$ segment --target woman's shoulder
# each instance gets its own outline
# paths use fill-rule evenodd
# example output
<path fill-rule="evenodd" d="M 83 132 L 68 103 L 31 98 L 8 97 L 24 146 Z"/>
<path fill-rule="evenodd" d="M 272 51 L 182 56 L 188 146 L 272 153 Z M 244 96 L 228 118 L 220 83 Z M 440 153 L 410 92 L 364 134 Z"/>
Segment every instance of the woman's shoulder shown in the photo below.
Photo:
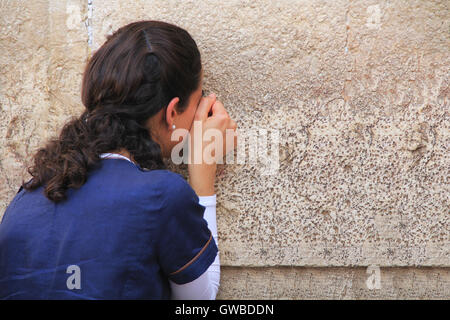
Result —
<path fill-rule="evenodd" d="M 135 164 L 121 159 L 109 159 L 106 161 L 102 161 L 101 169 L 92 175 L 95 176 L 98 174 L 98 179 L 104 181 L 107 179 L 117 181 L 118 179 L 123 186 L 129 188 L 131 185 L 140 188 L 151 187 L 177 189 L 185 189 L 190 187 L 186 180 L 181 174 L 165 169 L 152 169 L 154 170 L 143 169 Z"/>
<path fill-rule="evenodd" d="M 155 169 L 153 170 L 149 170 L 141 171 L 143 176 L 146 180 L 148 179 L 153 180 L 155 179 L 166 184 L 182 184 L 187 183 L 187 182 L 181 174 L 165 169 Z"/>
<path fill-rule="evenodd" d="M 161 201 L 161 207 L 163 211 L 167 213 L 167 217 L 172 216 L 177 216 L 180 214 L 189 215 L 189 212 L 195 212 L 200 211 L 199 207 L 199 198 L 195 192 L 183 176 L 175 172 L 160 169 L 158 170 L 147 171 L 145 175 L 149 175 L 147 180 L 152 186 L 146 189 L 148 193 L 153 195 L 156 193 Z"/>
<path fill-rule="evenodd" d="M 191 193 L 191 187 L 181 174 L 165 169 L 155 169 L 151 170 L 143 169 L 128 161 L 120 159 L 110 159 L 102 161 L 102 165 L 98 169 L 93 171 L 87 182 L 91 189 L 100 187 L 104 188 L 106 184 L 112 193 L 129 194 L 146 198 L 153 196 L 173 197 L 171 193 L 177 193 L 181 195 Z"/>
<path fill-rule="evenodd" d="M 184 177 L 180 174 L 169 170 L 163 169 L 148 171 L 152 173 L 150 174 L 159 181 L 158 186 L 163 189 L 167 190 L 169 196 L 177 197 L 184 196 L 191 196 L 195 195 L 195 193 L 189 184 Z"/>
<path fill-rule="evenodd" d="M 129 188 L 131 183 L 133 189 L 141 190 L 145 193 L 148 192 L 153 193 L 164 194 L 166 198 L 170 198 L 186 196 L 191 197 L 196 194 L 195 193 L 185 178 L 181 174 L 165 169 L 143 170 L 130 171 L 129 173 L 122 172 L 123 179 L 129 182 L 124 182 Z"/>
<path fill-rule="evenodd" d="M 182 206 L 190 205 L 199 201 L 198 197 L 187 181 L 181 174 L 165 169 L 144 170 L 137 168 L 131 163 L 127 163 L 123 160 L 117 160 L 116 162 L 122 161 L 119 168 L 116 166 L 107 166 L 103 172 L 93 176 L 91 180 L 86 183 L 90 186 L 85 192 L 95 191 L 100 189 L 104 190 L 105 197 L 117 199 L 119 198 L 128 203 L 133 203 L 149 205 L 151 207 L 157 207 L 164 211 L 177 211 Z"/>
<path fill-rule="evenodd" d="M 156 169 L 152 170 L 144 171 L 144 174 L 149 174 L 153 175 L 158 176 L 167 180 L 167 181 L 176 182 L 186 181 L 182 175 L 178 173 L 165 169 Z"/>

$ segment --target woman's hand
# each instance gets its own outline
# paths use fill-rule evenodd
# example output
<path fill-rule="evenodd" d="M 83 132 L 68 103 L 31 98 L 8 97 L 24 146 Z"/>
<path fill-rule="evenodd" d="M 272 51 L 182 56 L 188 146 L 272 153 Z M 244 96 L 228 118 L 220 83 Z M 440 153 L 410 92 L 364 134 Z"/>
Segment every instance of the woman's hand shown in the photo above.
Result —
<path fill-rule="evenodd" d="M 201 99 L 195 115 L 193 124 L 190 133 L 189 161 L 188 167 L 190 184 L 198 196 L 209 196 L 215 194 L 214 187 L 217 165 L 217 161 L 222 160 L 224 155 L 236 148 L 237 137 L 233 134 L 233 144 L 226 142 L 226 133 L 227 129 L 235 131 L 237 126 L 235 122 L 229 116 L 221 102 L 217 100 L 215 95 L 212 94 Z M 206 132 L 207 136 L 216 134 L 221 135 L 221 139 L 205 142 L 203 139 Z M 206 156 L 211 155 L 210 159 L 205 159 L 205 149 L 207 149 Z M 220 147 L 220 151 L 215 149 Z"/>

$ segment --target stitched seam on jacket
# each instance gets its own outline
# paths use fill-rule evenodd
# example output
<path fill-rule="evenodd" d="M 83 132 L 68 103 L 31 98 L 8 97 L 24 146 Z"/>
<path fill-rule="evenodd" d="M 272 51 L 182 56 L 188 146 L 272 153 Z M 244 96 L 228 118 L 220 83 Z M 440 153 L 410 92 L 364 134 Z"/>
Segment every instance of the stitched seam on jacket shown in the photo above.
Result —
<path fill-rule="evenodd" d="M 205 251 L 211 241 L 212 237 L 212 232 L 209 239 L 205 245 L 197 254 L 194 258 L 193 258 L 186 264 L 182 267 L 176 271 L 169 274 L 169 276 L 173 276 L 173 275 L 177 274 L 187 268 L 194 262 L 198 259 L 201 254 Z"/>

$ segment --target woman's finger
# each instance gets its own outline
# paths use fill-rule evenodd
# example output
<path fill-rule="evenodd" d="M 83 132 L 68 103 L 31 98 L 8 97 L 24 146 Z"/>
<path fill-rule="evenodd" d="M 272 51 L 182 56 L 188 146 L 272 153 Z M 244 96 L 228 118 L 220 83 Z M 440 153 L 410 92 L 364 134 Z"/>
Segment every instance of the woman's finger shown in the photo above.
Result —
<path fill-rule="evenodd" d="M 237 124 L 234 120 L 230 119 L 229 126 L 230 129 L 235 130 L 237 129 Z"/>
<path fill-rule="evenodd" d="M 212 106 L 212 116 L 215 116 L 221 114 L 226 115 L 228 118 L 228 114 L 224 106 L 220 101 L 216 100 L 214 104 Z"/>
<path fill-rule="evenodd" d="M 208 114 L 216 101 L 216 97 L 214 93 L 213 93 L 206 97 L 202 97 L 198 107 L 196 111 L 195 118 L 197 120 L 205 120 L 208 116 Z"/>

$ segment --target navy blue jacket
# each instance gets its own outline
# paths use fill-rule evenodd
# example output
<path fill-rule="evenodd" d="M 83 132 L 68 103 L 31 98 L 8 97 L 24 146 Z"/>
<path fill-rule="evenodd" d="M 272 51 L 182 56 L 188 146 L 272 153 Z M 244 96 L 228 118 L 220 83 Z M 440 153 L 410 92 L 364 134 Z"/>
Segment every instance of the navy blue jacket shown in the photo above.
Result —
<path fill-rule="evenodd" d="M 218 249 L 203 217 L 205 208 L 199 204 L 198 197 L 186 181 L 178 174 L 165 170 L 143 170 L 129 161 L 121 159 L 102 159 L 100 165 L 89 173 L 87 181 L 80 189 L 68 189 L 67 200 L 55 203 L 46 198 L 41 187 L 33 191 L 20 190 L 7 208 L 0 226 L 0 299 L 170 299 L 169 279 L 179 284 L 190 282 L 205 272 L 215 259 Z"/>

